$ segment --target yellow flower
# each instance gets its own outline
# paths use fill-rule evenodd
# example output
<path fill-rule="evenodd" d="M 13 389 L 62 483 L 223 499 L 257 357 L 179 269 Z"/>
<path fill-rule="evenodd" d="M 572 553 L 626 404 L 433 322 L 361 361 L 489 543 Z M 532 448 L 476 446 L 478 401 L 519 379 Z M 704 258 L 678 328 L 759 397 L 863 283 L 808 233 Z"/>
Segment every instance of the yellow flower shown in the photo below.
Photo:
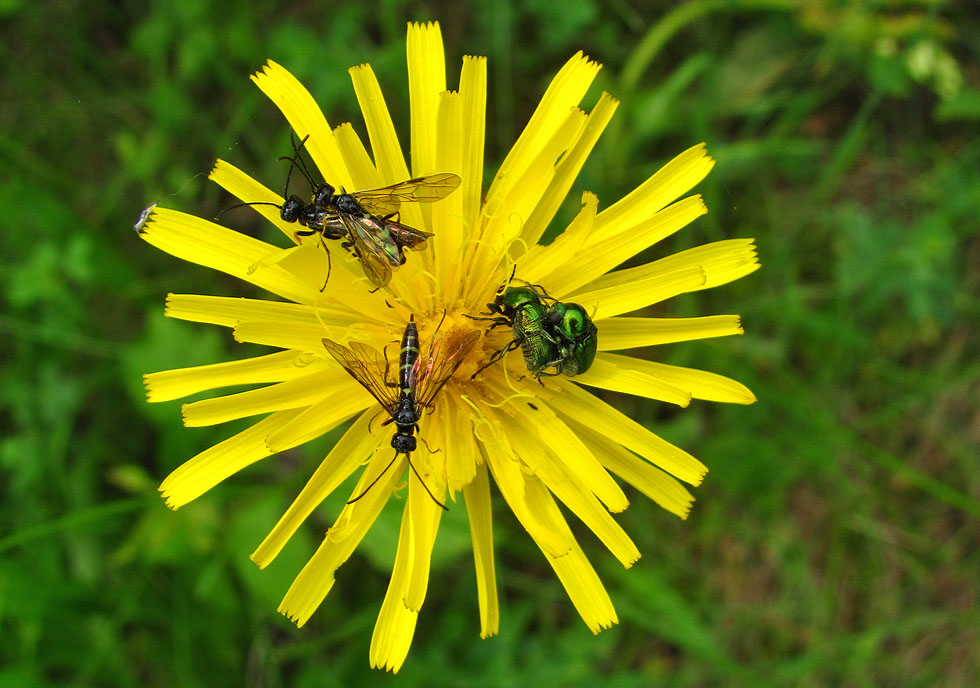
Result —
<path fill-rule="evenodd" d="M 447 90 L 442 40 L 438 24 L 409 25 L 408 66 L 411 103 L 411 167 L 407 163 L 376 79 L 368 64 L 349 69 L 365 120 L 373 157 L 348 123 L 332 130 L 308 92 L 285 68 L 271 62 L 251 78 L 282 111 L 325 180 L 349 190 L 383 187 L 415 176 L 449 172 L 462 177 L 461 188 L 435 204 L 402 204 L 401 222 L 435 234 L 425 251 L 411 252 L 386 288 L 372 292 L 356 260 L 333 242 L 310 241 L 287 251 L 174 209 L 154 208 L 141 228 L 143 239 L 174 256 L 236 276 L 291 302 L 178 294 L 167 296 L 167 316 L 231 327 L 237 340 L 276 347 L 278 353 L 237 361 L 146 375 L 149 401 L 158 402 L 228 385 L 266 384 L 256 389 L 184 405 L 184 424 L 197 427 L 266 413 L 264 419 L 179 466 L 159 487 L 167 504 L 176 510 L 251 463 L 308 441 L 353 418 L 353 422 L 251 558 L 265 568 L 323 499 L 364 465 L 352 498 L 377 481 L 361 498 L 344 506 L 323 541 L 286 594 L 279 609 L 302 627 L 332 588 L 333 579 L 407 475 L 408 487 L 395 564 L 371 643 L 370 664 L 397 672 L 407 654 L 428 585 L 430 555 L 443 511 L 424 490 L 453 504 L 462 492 L 473 538 L 482 638 L 498 632 L 498 612 L 490 502 L 491 478 L 514 514 L 538 545 L 593 633 L 618 622 L 611 601 L 556 504 L 555 497 L 588 526 L 626 568 L 641 554 L 610 514 L 627 509 L 628 501 L 612 472 L 679 517 L 686 517 L 693 499 L 682 483 L 699 484 L 706 467 L 579 386 L 598 387 L 687 406 L 692 398 L 750 404 L 755 398 L 743 385 L 715 374 L 643 360 L 611 351 L 742 333 L 736 314 L 680 319 L 621 316 L 679 294 L 727 283 L 759 267 L 751 238 L 716 242 L 629 269 L 608 272 L 647 247 L 677 231 L 707 211 L 699 195 L 676 200 L 706 176 L 713 164 L 702 143 L 678 155 L 628 196 L 600 212 L 595 194 L 584 192 L 579 213 L 554 243 L 537 244 L 618 104 L 606 93 L 588 114 L 577 107 L 601 66 L 578 53 L 561 68 L 486 193 L 482 194 L 487 74 L 486 58 L 464 57 L 458 91 Z M 389 471 L 391 429 L 369 424 L 379 411 L 376 401 L 327 353 L 321 339 L 363 342 L 379 350 L 399 337 L 411 315 L 419 323 L 423 351 L 442 317 L 441 337 L 481 331 L 480 343 L 435 399 L 435 409 L 419 422 L 425 440 L 411 458 L 426 484 L 412 477 L 402 454 Z M 545 377 L 543 386 L 526 374 L 519 352 L 469 378 L 512 337 L 508 329 L 465 317 L 483 313 L 516 264 L 518 278 L 543 286 L 555 299 L 582 304 L 598 326 L 598 356 L 585 375 Z M 284 203 L 282 197 L 220 159 L 210 177 L 244 202 Z M 297 224 L 282 221 L 275 206 L 252 206 L 293 240 Z M 326 246 L 332 250 L 332 272 L 325 290 Z"/>

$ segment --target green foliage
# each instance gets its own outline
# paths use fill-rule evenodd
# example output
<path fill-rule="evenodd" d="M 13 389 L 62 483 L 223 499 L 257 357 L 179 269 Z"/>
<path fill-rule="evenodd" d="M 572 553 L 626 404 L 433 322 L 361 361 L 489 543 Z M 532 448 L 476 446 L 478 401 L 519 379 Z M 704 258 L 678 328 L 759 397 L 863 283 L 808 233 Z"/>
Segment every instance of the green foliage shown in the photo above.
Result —
<path fill-rule="evenodd" d="M 980 675 L 978 552 L 978 346 L 980 143 L 979 29 L 970 3 L 935 0 L 719 0 L 436 4 L 403 1 L 261 8 L 247 2 L 29 3 L 0 1 L 3 25 L 0 121 L 2 292 L 0 368 L 0 686 L 348 686 L 386 681 L 429 686 L 976 685 Z M 289 133 L 278 112 L 246 78 L 269 57 L 283 63 L 311 89 L 332 125 L 350 120 L 364 133 L 345 68 L 371 61 L 405 144 L 408 120 L 403 38 L 405 20 L 441 20 L 452 77 L 464 52 L 490 56 L 487 157 L 492 171 L 528 118 L 551 74 L 579 47 L 605 65 L 587 108 L 604 88 L 623 102 L 573 192 L 593 189 L 606 207 L 678 152 L 703 139 L 719 163 L 701 188 L 711 213 L 644 258 L 723 238 L 755 236 L 764 268 L 739 282 L 669 302 L 658 313 L 681 316 L 739 312 L 747 334 L 726 340 L 685 343 L 649 352 L 665 362 L 713 370 L 747 383 L 760 400 L 748 408 L 699 403 L 678 411 L 617 396 L 616 404 L 711 467 L 689 520 L 681 522 L 637 495 L 621 521 L 645 557 L 625 572 L 582 527 L 582 543 L 610 589 L 622 623 L 594 638 L 579 620 L 537 549 L 500 503 L 494 512 L 503 621 L 499 638 L 481 640 L 465 510 L 455 505 L 442 522 L 429 594 L 411 654 L 397 680 L 369 671 L 366 649 L 389 574 L 403 501 L 392 501 L 363 546 L 339 573 L 335 591 L 306 627 L 298 631 L 274 609 L 341 503 L 330 500 L 263 572 L 248 558 L 338 435 L 261 462 L 173 514 L 154 489 L 174 467 L 238 428 L 184 429 L 177 403 L 145 404 L 140 374 L 254 355 L 222 329 L 163 319 L 166 292 L 256 296 L 246 286 L 151 250 L 130 229 L 151 200 L 207 217 L 232 202 L 205 179 L 215 157 L 226 158 L 275 187 Z"/>

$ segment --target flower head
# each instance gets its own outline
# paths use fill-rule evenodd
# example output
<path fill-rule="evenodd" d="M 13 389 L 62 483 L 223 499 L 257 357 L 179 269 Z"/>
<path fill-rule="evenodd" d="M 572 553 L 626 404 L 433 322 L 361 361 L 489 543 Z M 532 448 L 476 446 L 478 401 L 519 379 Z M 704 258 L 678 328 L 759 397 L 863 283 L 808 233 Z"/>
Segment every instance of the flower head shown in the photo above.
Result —
<path fill-rule="evenodd" d="M 184 405 L 185 425 L 198 426 L 265 414 L 257 423 L 191 459 L 168 476 L 160 488 L 168 505 L 177 509 L 248 465 L 355 420 L 251 558 L 266 567 L 324 498 L 360 469 L 359 481 L 317 550 L 286 593 L 279 610 L 302 626 L 331 590 L 336 570 L 349 558 L 382 509 L 407 478 L 408 486 L 395 565 L 370 646 L 371 665 L 397 671 L 406 657 L 428 584 L 429 562 L 445 501 L 457 509 L 461 494 L 470 520 L 483 638 L 497 633 L 498 615 L 490 502 L 491 481 L 551 564 L 584 621 L 595 633 L 618 621 L 611 601 L 556 504 L 555 497 L 588 526 L 627 568 L 641 555 L 611 514 L 626 509 L 628 500 L 612 473 L 683 519 L 694 501 L 682 483 L 698 485 L 707 468 L 587 391 L 581 385 L 624 392 L 685 406 L 694 398 L 739 403 L 755 401 L 745 386 L 716 374 L 643 360 L 611 351 L 741 333 L 738 315 L 667 319 L 623 315 L 679 294 L 723 284 L 758 268 L 752 239 L 729 240 L 701 246 L 638 267 L 609 271 L 707 212 L 700 196 L 682 197 L 709 172 L 714 163 L 700 144 L 678 155 L 626 197 L 600 212 L 597 196 L 585 191 L 577 216 L 551 245 L 538 244 L 618 103 L 606 93 L 588 113 L 578 107 L 600 66 L 579 53 L 561 68 L 486 193 L 482 189 L 487 74 L 485 58 L 465 57 L 457 91 L 448 90 L 439 25 L 409 25 L 408 64 L 411 105 L 411 163 L 406 161 L 378 84 L 368 64 L 349 69 L 374 155 L 370 155 L 349 123 L 331 129 L 310 95 L 286 69 L 270 61 L 252 80 L 280 108 L 324 180 L 350 191 L 379 188 L 424 175 L 453 174 L 462 178 L 458 190 L 433 203 L 402 203 L 398 222 L 434 235 L 424 250 L 410 252 L 383 289 L 374 289 L 355 257 L 322 235 L 296 236 L 298 225 L 281 218 L 282 196 L 220 159 L 210 177 L 279 228 L 296 246 L 285 250 L 174 209 L 154 208 L 140 229 L 144 240 L 178 257 L 234 275 L 283 298 L 275 301 L 178 294 L 167 296 L 167 316 L 231 327 L 236 340 L 274 346 L 278 352 L 238 361 L 146 375 L 149 401 L 163 401 L 232 384 L 261 384 L 259 388 Z M 512 275 L 539 288 L 546 305 L 579 304 L 597 328 L 595 361 L 575 375 L 529 376 L 519 353 L 499 353 L 517 346 L 516 328 L 482 319 Z M 396 357 L 389 354 L 411 318 L 419 327 L 422 365 L 439 366 L 446 356 L 461 356 L 418 424 L 423 440 L 410 455 L 391 452 L 392 429 L 373 422 L 379 403 L 338 361 L 345 347 L 397 367 Z M 557 442 L 541 441 L 540 428 L 547 428 Z M 465 339 L 465 352 L 451 345 Z"/>

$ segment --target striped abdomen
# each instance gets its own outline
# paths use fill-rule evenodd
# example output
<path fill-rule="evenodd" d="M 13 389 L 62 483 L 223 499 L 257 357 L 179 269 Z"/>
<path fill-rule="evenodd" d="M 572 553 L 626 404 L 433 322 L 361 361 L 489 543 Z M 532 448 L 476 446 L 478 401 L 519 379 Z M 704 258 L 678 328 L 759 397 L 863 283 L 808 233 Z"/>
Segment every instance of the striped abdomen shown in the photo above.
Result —
<path fill-rule="evenodd" d="M 417 327 L 414 321 L 414 316 L 411 316 L 402 338 L 399 359 L 399 378 L 402 395 L 406 396 L 413 393 L 416 381 L 413 375 L 413 369 L 419 355 L 419 339 Z"/>

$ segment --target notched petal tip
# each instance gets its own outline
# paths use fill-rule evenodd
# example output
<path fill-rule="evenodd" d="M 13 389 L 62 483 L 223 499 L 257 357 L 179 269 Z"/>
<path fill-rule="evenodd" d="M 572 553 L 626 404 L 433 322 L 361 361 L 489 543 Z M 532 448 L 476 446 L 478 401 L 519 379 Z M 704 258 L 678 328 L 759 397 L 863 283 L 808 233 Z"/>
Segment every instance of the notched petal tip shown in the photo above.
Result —
<path fill-rule="evenodd" d="M 146 398 L 147 402 L 152 403 L 154 402 L 153 395 L 154 392 L 151 377 L 152 374 L 142 374 L 142 383 L 144 387 L 144 391 Z"/>
<path fill-rule="evenodd" d="M 440 25 L 438 21 L 431 21 L 427 22 L 407 22 L 408 32 L 417 31 L 433 31 L 431 30 L 441 31 Z"/>
<path fill-rule="evenodd" d="M 172 487 L 167 485 L 170 481 L 169 477 L 163 481 L 157 489 L 166 506 L 170 509 L 174 511 L 178 510 L 183 504 L 183 502 L 177 502 L 174 498 L 172 492 L 173 492 Z"/>
<path fill-rule="evenodd" d="M 301 628 L 305 623 L 307 619 L 302 619 L 300 615 L 288 609 L 281 604 L 277 609 L 277 611 L 284 616 L 291 622 L 295 624 L 297 628 Z"/>
<path fill-rule="evenodd" d="M 257 71 L 250 75 L 250 79 L 257 84 L 260 79 L 273 76 L 273 72 L 280 71 L 287 71 L 278 63 L 271 59 L 267 59 L 266 63 L 260 67 Z"/>

